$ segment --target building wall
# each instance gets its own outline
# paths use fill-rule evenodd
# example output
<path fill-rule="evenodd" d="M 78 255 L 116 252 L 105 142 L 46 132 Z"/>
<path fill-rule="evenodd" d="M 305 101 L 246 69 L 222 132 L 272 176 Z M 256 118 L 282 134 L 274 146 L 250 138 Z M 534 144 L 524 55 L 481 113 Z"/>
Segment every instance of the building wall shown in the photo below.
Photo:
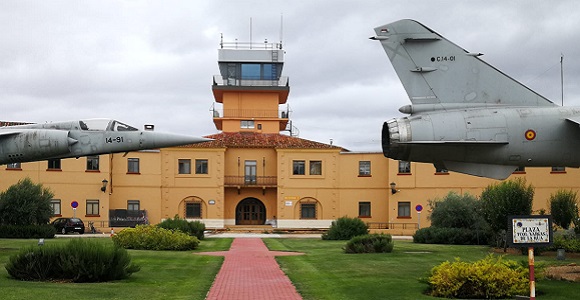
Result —
<path fill-rule="evenodd" d="M 411 163 L 411 173 L 399 174 L 397 161 L 385 159 L 381 153 L 340 153 L 338 149 L 285 149 L 197 148 L 177 147 L 155 151 L 131 152 L 127 154 L 100 155 L 99 171 L 86 171 L 86 158 L 62 160 L 61 170 L 47 170 L 47 162 L 23 163 L 21 170 L 8 170 L 5 165 L 0 167 L 0 190 L 4 190 L 27 176 L 54 191 L 54 198 L 61 200 L 61 216 L 80 216 L 85 222 L 92 221 L 102 230 L 108 229 L 109 209 L 127 209 L 127 200 L 139 200 L 141 209 L 147 210 L 149 221 L 154 224 L 177 215 L 185 218 L 185 201 L 202 201 L 202 220 L 211 228 L 220 228 L 236 223 L 236 208 L 241 201 L 248 198 L 256 198 L 266 206 L 266 220 L 276 220 L 279 228 L 313 228 L 328 227 L 332 221 L 342 216 L 360 217 L 366 222 L 387 225 L 392 234 L 411 234 L 419 225 L 423 227 L 430 226 L 428 201 L 443 197 L 451 191 L 479 196 L 484 188 L 499 181 L 455 173 L 437 174 L 431 164 Z M 580 169 L 567 168 L 565 172 L 551 172 L 551 168 L 529 168 L 522 174 L 514 174 L 510 178 L 524 177 L 535 189 L 534 210 L 547 209 L 548 198 L 559 189 L 580 190 Z M 244 160 L 257 160 L 257 176 L 271 176 L 276 178 L 275 185 L 248 187 L 227 185 L 226 176 L 244 176 Z M 301 218 L 300 203 L 316 203 L 316 218 Z M 192 174 L 178 174 L 178 159 L 190 159 L 192 164 Z M 208 159 L 208 174 L 195 174 L 195 159 Z M 99 215 L 86 215 L 86 200 L 99 200 Z M 306 161 L 306 175 L 293 175 L 293 163 L 296 159 Z M 322 161 L 321 175 L 309 175 L 309 161 Z M 127 161 L 131 158 L 139 158 L 140 169 L 137 174 L 128 172 Z M 359 161 L 371 161 L 371 174 L 363 176 L 359 174 Z M 359 216 L 359 202 L 370 202 L 371 216 Z M 399 203 L 409 203 L 409 212 L 407 216 L 400 216 Z M 106 192 L 101 191 L 103 178 L 109 181 Z M 69 204 L 75 200 L 80 204 L 75 212 Z M 419 204 L 425 209 L 419 214 L 414 208 Z M 390 183 L 396 183 L 396 193 L 392 193 Z"/>

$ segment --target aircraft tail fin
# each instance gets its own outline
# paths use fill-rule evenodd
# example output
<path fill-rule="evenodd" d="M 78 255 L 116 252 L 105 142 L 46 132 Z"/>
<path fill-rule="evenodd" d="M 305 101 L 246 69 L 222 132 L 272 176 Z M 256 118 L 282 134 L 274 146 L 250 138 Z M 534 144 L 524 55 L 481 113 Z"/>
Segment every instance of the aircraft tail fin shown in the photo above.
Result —
<path fill-rule="evenodd" d="M 467 103 L 472 104 L 484 103 L 494 105 L 555 106 L 552 102 L 480 59 L 481 53 L 471 53 L 449 41 L 437 33 L 416 21 L 405 19 L 375 28 L 376 36 L 370 38 L 380 41 L 413 104 Z"/>

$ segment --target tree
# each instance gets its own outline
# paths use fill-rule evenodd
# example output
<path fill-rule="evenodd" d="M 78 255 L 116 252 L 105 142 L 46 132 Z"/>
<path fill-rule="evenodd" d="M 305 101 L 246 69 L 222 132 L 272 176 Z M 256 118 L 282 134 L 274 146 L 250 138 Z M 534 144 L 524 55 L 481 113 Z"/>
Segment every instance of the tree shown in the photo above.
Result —
<path fill-rule="evenodd" d="M 571 223 L 578 217 L 578 208 L 577 191 L 568 190 L 559 190 L 555 193 L 550 196 L 549 204 L 551 215 L 555 224 L 565 229 L 569 228 Z"/>
<path fill-rule="evenodd" d="M 0 224 L 7 225 L 40 225 L 48 223 L 53 213 L 50 202 L 54 195 L 48 188 L 44 188 L 41 184 L 34 184 L 29 177 L 21 180 L 16 184 L 11 186 L 5 191 L 0 193 Z"/>
<path fill-rule="evenodd" d="M 504 181 L 500 183 L 491 185 L 485 188 L 481 195 L 483 217 L 485 218 L 497 238 L 497 242 L 501 239 L 505 244 L 505 233 L 508 228 L 508 215 L 530 215 L 532 211 L 532 207 L 534 192 L 534 188 L 530 185 L 526 185 L 526 181 L 523 177 L 512 180 Z M 508 245 L 504 244 L 505 248 Z"/>
<path fill-rule="evenodd" d="M 510 215 L 530 215 L 532 211 L 533 198 L 534 194 L 534 188 L 530 185 L 526 185 L 526 180 L 523 178 L 516 178 L 518 179 L 505 181 L 497 184 L 490 185 L 483 191 L 481 196 L 483 216 L 488 222 L 494 232 L 498 232 L 502 230 L 507 230 L 508 222 L 507 217 Z"/>
<path fill-rule="evenodd" d="M 484 227 L 485 221 L 480 212 L 481 203 L 476 197 L 466 193 L 467 194 L 460 195 L 452 191 L 448 195 L 441 199 L 438 198 L 428 201 L 432 211 L 429 217 L 431 221 L 431 226 L 447 228 L 455 228 L 478 229 Z"/>

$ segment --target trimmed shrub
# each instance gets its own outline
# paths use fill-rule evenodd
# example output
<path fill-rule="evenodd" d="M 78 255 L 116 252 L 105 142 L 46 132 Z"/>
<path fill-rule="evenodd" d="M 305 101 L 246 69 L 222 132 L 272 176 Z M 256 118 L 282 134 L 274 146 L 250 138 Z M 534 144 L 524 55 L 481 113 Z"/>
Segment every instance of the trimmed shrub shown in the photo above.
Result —
<path fill-rule="evenodd" d="M 200 241 L 204 239 L 205 224 L 199 221 L 188 221 L 184 219 L 181 219 L 176 215 L 173 220 L 172 218 L 167 219 L 156 225 L 159 227 L 171 230 L 178 230 L 183 232 L 189 235 L 197 237 Z"/>
<path fill-rule="evenodd" d="M 72 239 L 68 244 L 47 244 L 43 246 L 32 246 L 23 248 L 16 254 L 10 257 L 5 267 L 11 277 L 21 280 L 34 281 L 47 281 L 100 282 L 123 279 L 140 270 L 140 267 L 131 263 L 131 259 L 126 250 L 116 246 L 83 239 Z"/>
<path fill-rule="evenodd" d="M 344 249 L 346 253 L 388 253 L 392 252 L 394 245 L 391 235 L 387 234 L 368 234 L 366 235 L 356 236 L 349 240 L 346 245 Z"/>
<path fill-rule="evenodd" d="M 550 212 L 553 219 L 554 224 L 559 226 L 566 230 L 570 228 L 570 226 L 573 222 L 578 216 L 578 196 L 576 191 L 568 190 L 558 190 L 555 194 L 551 194 L 549 202 Z"/>
<path fill-rule="evenodd" d="M 21 239 L 36 238 L 54 238 L 56 233 L 56 229 L 52 225 L 47 224 L 43 225 L 0 225 L 0 238 L 17 238 Z"/>
<path fill-rule="evenodd" d="M 558 249 L 565 249 L 566 252 L 571 253 L 580 253 L 580 239 L 573 237 L 565 235 L 555 235 L 553 245 L 549 248 L 547 250 L 555 251 Z"/>
<path fill-rule="evenodd" d="M 184 233 L 178 230 L 174 231 L 152 225 L 138 225 L 134 228 L 128 228 L 121 231 L 112 237 L 114 244 L 126 249 L 151 250 L 174 250 L 178 251 L 193 250 L 197 248 L 199 244 L 199 239 Z"/>
<path fill-rule="evenodd" d="M 361 219 L 355 218 L 342 217 L 332 222 L 330 227 L 328 231 L 322 235 L 322 240 L 349 240 L 354 237 L 360 235 L 364 235 L 368 234 L 368 227 Z"/>
<path fill-rule="evenodd" d="M 494 299 L 511 298 L 516 295 L 521 295 L 527 293 L 529 288 L 528 269 L 514 261 L 504 260 L 500 257 L 496 257 L 490 255 L 483 259 L 472 263 L 463 262 L 458 259 L 452 263 L 448 261 L 434 267 L 428 280 L 430 287 L 429 295 L 439 297 L 470 299 L 474 298 L 483 299 Z"/>
<path fill-rule="evenodd" d="M 415 243 L 436 244 L 474 245 L 479 244 L 486 245 L 490 239 L 491 235 L 489 231 L 466 229 L 468 228 L 444 228 L 432 226 L 417 230 L 413 236 L 413 240 Z"/>

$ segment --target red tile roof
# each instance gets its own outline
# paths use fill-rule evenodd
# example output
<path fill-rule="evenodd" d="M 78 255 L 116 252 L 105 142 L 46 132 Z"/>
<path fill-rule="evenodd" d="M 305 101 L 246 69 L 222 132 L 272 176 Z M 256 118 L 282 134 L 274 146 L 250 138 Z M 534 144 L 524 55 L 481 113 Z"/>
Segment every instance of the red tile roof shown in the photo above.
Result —
<path fill-rule="evenodd" d="M 182 146 L 180 147 L 193 148 L 269 148 L 292 149 L 340 149 L 344 151 L 348 151 L 340 147 L 299 138 L 280 134 L 266 134 L 249 132 L 233 133 L 224 133 L 220 133 L 206 136 L 204 137 L 214 139 L 214 141 L 207 142 Z"/>

